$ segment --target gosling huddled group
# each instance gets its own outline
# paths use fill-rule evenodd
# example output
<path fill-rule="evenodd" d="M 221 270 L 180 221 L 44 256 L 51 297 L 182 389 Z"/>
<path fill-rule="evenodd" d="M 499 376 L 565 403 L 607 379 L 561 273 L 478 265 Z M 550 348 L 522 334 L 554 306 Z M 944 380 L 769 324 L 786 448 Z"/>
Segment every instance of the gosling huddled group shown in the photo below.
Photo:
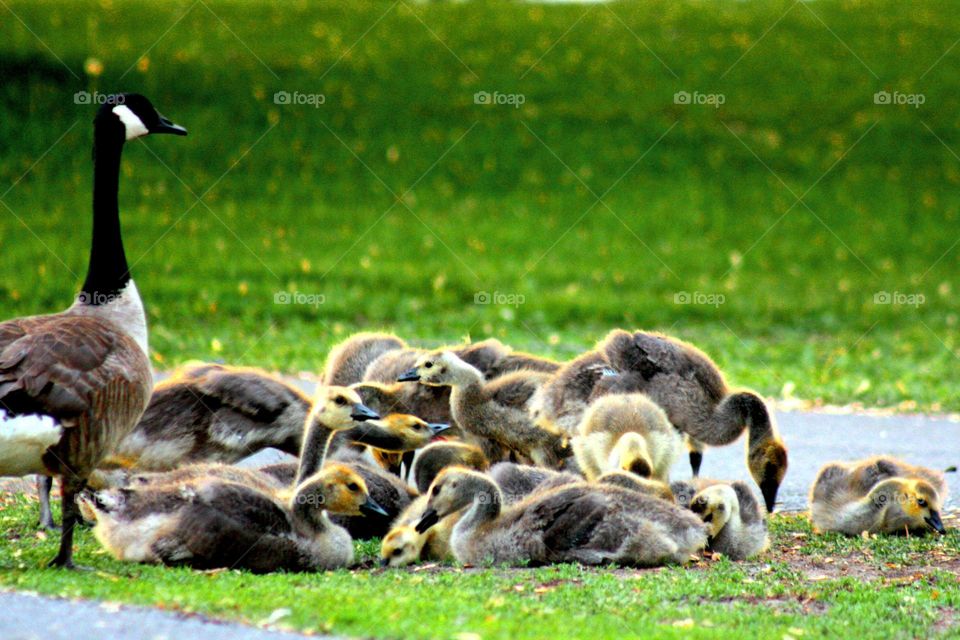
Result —
<path fill-rule="evenodd" d="M 764 401 L 753 392 L 728 390 L 715 363 L 692 346 L 666 335 L 615 330 L 589 352 L 562 364 L 513 350 L 495 339 L 428 350 L 414 349 L 395 335 L 368 333 L 357 334 L 333 348 L 313 399 L 279 378 L 258 369 L 191 363 L 159 384 L 139 422 L 90 476 L 90 489 L 79 497 L 80 508 L 102 546 L 118 559 L 199 568 L 241 568 L 256 572 L 320 570 L 353 565 L 353 540 L 381 538 L 381 564 L 389 568 L 430 561 L 528 566 L 567 562 L 645 567 L 687 562 L 704 549 L 739 561 L 759 556 L 770 546 L 766 519 L 787 469 L 787 452 Z M 947 493 L 942 474 L 884 457 L 856 463 L 826 465 L 811 491 L 811 517 L 816 530 L 849 534 L 944 531 L 939 509 Z M 729 443 L 746 430 L 746 464 L 759 488 L 760 499 L 748 483 L 699 478 L 698 469 L 706 445 Z M 252 469 L 234 463 L 268 446 L 297 454 L 300 460 Z M 685 448 L 691 452 L 692 479 L 671 482 L 671 472 Z"/>
<path fill-rule="evenodd" d="M 185 129 L 165 118 L 140 94 L 117 94 L 100 105 L 94 123 L 93 231 L 87 280 L 67 311 L 0 322 L 0 476 L 38 474 L 42 526 L 54 527 L 49 502 L 53 476 L 60 478 L 63 516 L 59 551 L 51 565 L 72 567 L 73 529 L 83 518 L 93 524 L 96 539 L 118 560 L 200 568 L 240 568 L 256 572 L 325 570 L 354 564 L 354 539 L 382 538 L 381 564 L 393 567 L 431 560 L 478 564 L 538 565 L 565 562 L 646 566 L 686 562 L 705 549 L 738 561 L 762 554 L 769 545 L 767 521 L 788 468 L 788 454 L 765 401 L 753 391 L 730 389 L 714 361 L 691 344 L 657 332 L 613 330 L 592 349 L 565 363 L 514 350 L 494 339 L 436 349 L 418 349 L 395 335 L 362 332 L 332 349 L 314 397 L 259 369 L 200 363 L 184 367 L 153 387 L 145 311 L 125 258 L 117 204 L 120 158 L 125 142 L 149 134 L 187 135 Z M 940 510 L 948 492 L 942 474 L 882 457 L 823 467 L 810 493 L 811 519 L 816 530 L 844 534 L 944 531 Z M 747 483 L 698 478 L 705 449 L 734 443 L 746 431 L 746 465 L 760 493 Z M 298 457 L 297 461 L 250 469 L 235 464 L 268 446 Z M 671 484 L 671 469 L 686 448 L 693 479 Z"/>

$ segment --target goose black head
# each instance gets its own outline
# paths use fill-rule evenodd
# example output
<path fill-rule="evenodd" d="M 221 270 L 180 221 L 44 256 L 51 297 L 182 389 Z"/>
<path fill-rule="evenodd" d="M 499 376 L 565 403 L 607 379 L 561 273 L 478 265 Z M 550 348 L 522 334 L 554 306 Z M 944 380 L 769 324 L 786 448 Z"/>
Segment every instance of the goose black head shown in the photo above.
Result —
<path fill-rule="evenodd" d="M 187 135 L 187 129 L 174 123 L 157 111 L 149 100 L 142 95 L 133 93 L 122 93 L 108 96 L 96 115 L 94 122 L 98 131 L 104 130 L 118 133 L 127 141 L 149 134 L 164 134 Z"/>

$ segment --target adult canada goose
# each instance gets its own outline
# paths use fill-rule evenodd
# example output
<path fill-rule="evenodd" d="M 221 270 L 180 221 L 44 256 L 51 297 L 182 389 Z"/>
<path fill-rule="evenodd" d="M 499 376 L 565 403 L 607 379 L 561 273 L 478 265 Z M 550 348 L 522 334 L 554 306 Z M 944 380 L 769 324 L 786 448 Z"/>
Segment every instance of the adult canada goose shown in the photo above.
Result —
<path fill-rule="evenodd" d="M 519 371 L 504 375 L 487 382 L 480 371 L 449 351 L 427 353 L 419 358 L 414 367 L 400 375 L 399 381 L 417 381 L 424 386 L 447 386 L 451 388 L 450 403 L 452 419 L 465 431 L 482 441 L 491 440 L 532 460 L 537 464 L 554 468 L 560 466 L 562 460 L 571 454 L 563 436 L 539 427 L 533 423 L 528 410 L 530 399 L 549 378 L 549 374 L 530 371 Z"/>
<path fill-rule="evenodd" d="M 709 527 L 708 549 L 721 553 L 733 560 L 744 560 L 764 552 L 770 546 L 765 512 L 748 485 L 741 481 L 727 482 L 695 478 L 693 480 L 675 482 L 671 485 L 678 502 L 698 514 Z"/>
<path fill-rule="evenodd" d="M 148 356 L 146 318 L 137 287 L 131 278 L 122 240 L 118 201 L 120 159 L 124 142 L 152 133 L 186 135 L 186 130 L 160 115 L 146 98 L 135 93 L 110 96 L 94 118 L 93 229 L 87 277 L 72 307 L 58 314 L 18 318 L 0 324 L 0 475 L 20 476 L 34 473 L 60 477 L 64 519 L 59 550 L 51 565 L 71 568 L 73 529 L 80 515 L 74 498 L 82 490 L 90 472 L 132 428 L 146 406 L 153 383 Z"/>
<path fill-rule="evenodd" d="M 99 492 L 84 502 L 85 511 L 98 522 L 95 532 L 105 547 L 119 559 L 203 568 L 234 567 L 260 572 L 278 570 L 313 570 L 350 565 L 354 549 L 348 531 L 331 523 L 326 511 L 331 505 L 330 492 L 336 490 L 341 497 L 332 501 L 338 510 L 359 513 L 366 511 L 382 514 L 383 510 L 370 499 L 362 478 L 350 470 L 336 465 L 329 471 L 322 469 L 334 431 L 352 427 L 357 421 L 375 417 L 352 390 L 336 386 L 323 388 L 311 410 L 295 485 L 286 495 L 208 476 L 186 482 Z"/>
<path fill-rule="evenodd" d="M 900 533 L 908 530 L 917 532 L 930 529 L 942 534 L 945 530 L 941 518 L 940 509 L 947 496 L 947 486 L 942 474 L 933 470 L 908 464 L 886 456 L 846 463 L 831 463 L 824 466 L 818 474 L 810 493 L 811 518 L 816 531 L 836 531 L 849 535 L 858 535 L 863 532 L 876 533 Z"/>
<path fill-rule="evenodd" d="M 457 560 L 465 564 L 541 564 L 571 562 L 593 565 L 611 563 L 641 566 L 654 566 L 671 562 L 682 563 L 706 544 L 706 531 L 702 522 L 691 513 L 661 500 L 616 486 L 575 483 L 536 494 L 503 510 L 501 490 L 492 479 L 478 472 L 452 468 L 441 473 L 431 486 L 427 509 L 416 530 L 422 532 L 450 513 L 467 508 L 453 529 L 450 543 Z"/>
<path fill-rule="evenodd" d="M 663 334 L 614 330 L 592 351 L 576 359 L 559 371 L 545 387 L 540 397 L 539 420 L 565 428 L 579 420 L 589 400 L 600 394 L 615 392 L 642 392 L 662 408 L 673 425 L 698 443 L 713 446 L 725 445 L 735 440 L 747 429 L 747 461 L 750 472 L 760 487 L 768 512 L 773 510 L 778 489 L 787 470 L 787 449 L 778 436 L 767 406 L 757 394 L 749 391 L 732 392 L 727 386 L 719 369 L 704 353 L 689 344 Z M 595 371 L 607 365 L 617 373 L 612 376 L 597 376 Z"/>
<path fill-rule="evenodd" d="M 419 452 L 413 466 L 413 473 L 415 485 L 420 493 L 425 493 L 437 475 L 445 468 L 451 466 L 461 466 L 479 471 L 486 471 L 489 467 L 489 462 L 478 447 L 466 443 L 446 441 L 430 444 Z"/>
<path fill-rule="evenodd" d="M 580 469 L 590 481 L 608 471 L 619 470 L 632 472 L 641 477 L 669 482 L 669 473 L 682 448 L 682 437 L 670 423 L 664 411 L 642 393 L 605 395 L 594 401 L 586 411 L 572 444 Z"/>

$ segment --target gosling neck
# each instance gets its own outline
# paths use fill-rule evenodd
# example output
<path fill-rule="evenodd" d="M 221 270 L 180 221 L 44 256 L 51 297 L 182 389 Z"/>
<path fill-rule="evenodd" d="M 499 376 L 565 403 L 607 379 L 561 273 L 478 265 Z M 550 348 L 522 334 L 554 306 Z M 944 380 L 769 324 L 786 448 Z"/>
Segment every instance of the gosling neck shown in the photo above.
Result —
<path fill-rule="evenodd" d="M 458 523 L 456 527 L 462 531 L 472 530 L 485 523 L 493 521 L 500 515 L 503 497 L 498 485 L 485 479 L 476 483 L 473 501 L 467 511 Z"/>
<path fill-rule="evenodd" d="M 324 412 L 310 412 L 306 422 L 307 426 L 300 455 L 300 459 L 295 486 L 299 486 L 304 481 L 322 468 L 328 451 L 335 432 L 333 428 L 324 421 Z"/>

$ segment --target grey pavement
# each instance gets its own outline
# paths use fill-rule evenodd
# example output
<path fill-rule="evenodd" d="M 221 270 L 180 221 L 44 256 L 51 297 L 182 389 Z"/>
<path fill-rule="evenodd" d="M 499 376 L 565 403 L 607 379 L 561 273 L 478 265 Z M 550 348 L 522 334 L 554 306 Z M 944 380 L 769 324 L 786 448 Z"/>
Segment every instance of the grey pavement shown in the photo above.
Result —
<path fill-rule="evenodd" d="M 64 600 L 29 594 L 0 591 L 0 637 L 4 640 L 102 640 L 112 638 L 127 640 L 185 640 L 193 638 L 208 640 L 279 640 L 307 638 L 303 635 L 265 630 L 233 623 L 218 622 L 198 616 L 189 616 L 147 608 L 116 605 L 85 601 Z"/>

